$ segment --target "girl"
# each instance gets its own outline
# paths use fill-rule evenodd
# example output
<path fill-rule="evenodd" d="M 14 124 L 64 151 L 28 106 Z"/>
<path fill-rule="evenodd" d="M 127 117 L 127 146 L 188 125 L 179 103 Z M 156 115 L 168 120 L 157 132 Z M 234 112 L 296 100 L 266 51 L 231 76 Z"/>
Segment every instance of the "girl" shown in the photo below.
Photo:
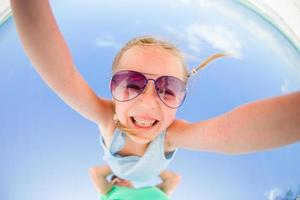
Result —
<path fill-rule="evenodd" d="M 110 181 L 107 180 L 107 177 L 112 174 L 111 169 L 107 166 L 99 166 L 90 168 L 90 174 L 95 186 L 101 195 L 102 195 L 101 200 L 117 199 L 121 199 L 128 200 L 133 199 L 154 200 L 152 199 L 159 200 L 168 200 L 170 195 L 173 193 L 180 181 L 180 176 L 174 172 L 168 171 L 163 171 L 160 176 L 162 182 L 155 186 L 151 186 L 139 188 L 134 188 L 133 184 L 130 181 L 122 179 L 114 175 L 112 176 Z"/>
<path fill-rule="evenodd" d="M 111 92 L 114 100 L 105 99 L 96 95 L 91 89 L 76 69 L 68 48 L 56 24 L 48 0 L 11 0 L 14 17 L 19 34 L 26 52 L 37 71 L 48 85 L 69 105 L 83 116 L 97 124 L 101 133 L 101 142 L 105 153 L 104 158 L 108 163 L 114 173 L 121 178 L 133 180 L 145 180 L 157 175 L 164 170 L 172 159 L 177 148 L 183 148 L 202 151 L 209 151 L 233 154 L 250 152 L 273 148 L 295 142 L 300 139 L 300 91 L 290 94 L 263 100 L 243 105 L 229 112 L 215 118 L 192 123 L 174 118 L 177 110 L 184 100 L 187 82 L 190 75 L 186 70 L 183 58 L 179 50 L 171 44 L 149 37 L 137 38 L 130 41 L 120 50 L 113 63 L 113 75 L 111 81 Z M 211 60 L 224 55 L 220 54 L 208 60 L 201 67 Z"/>

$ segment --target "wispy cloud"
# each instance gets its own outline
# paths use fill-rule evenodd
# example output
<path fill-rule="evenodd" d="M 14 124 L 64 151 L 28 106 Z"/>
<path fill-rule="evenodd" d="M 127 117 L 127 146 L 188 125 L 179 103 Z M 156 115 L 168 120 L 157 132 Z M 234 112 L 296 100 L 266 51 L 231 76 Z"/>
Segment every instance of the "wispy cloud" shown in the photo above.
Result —
<path fill-rule="evenodd" d="M 194 2 L 191 0 L 181 0 L 173 1 L 175 0 L 171 0 L 168 2 L 168 6 L 172 7 L 173 8 L 178 8 L 184 6 L 189 6 Z"/>
<path fill-rule="evenodd" d="M 208 9 L 225 17 L 231 19 L 235 23 L 237 23 L 250 33 L 252 37 L 266 46 L 278 57 L 288 64 L 285 66 L 296 72 L 300 77 L 300 60 L 298 56 L 288 43 L 284 44 L 274 32 L 269 30 L 269 28 L 264 24 L 262 24 L 258 21 L 251 20 L 248 15 L 243 12 L 233 9 L 228 2 L 212 0 L 199 0 L 190 2 L 189 0 L 180 0 L 181 5 L 196 6 L 202 9 Z M 242 51 L 247 42 L 238 38 L 238 34 L 231 28 L 228 28 L 223 25 L 198 23 L 198 24 L 187 25 L 184 34 L 181 38 L 186 37 L 188 41 L 188 47 L 192 50 L 198 53 L 202 50 L 201 47 L 203 42 L 207 42 L 217 49 L 230 52 L 235 56 L 239 58 L 243 57 Z M 180 34 L 176 35 L 180 37 Z"/>
<path fill-rule="evenodd" d="M 217 50 L 226 52 L 237 58 L 243 58 L 243 43 L 241 39 L 232 28 L 227 27 L 221 24 L 211 24 L 199 22 L 195 22 L 197 23 L 192 23 L 183 28 L 177 29 L 173 27 L 167 27 L 166 31 L 174 36 L 183 43 L 185 43 L 190 50 L 192 51 L 190 57 L 196 57 L 203 51 L 203 47 L 205 43 L 207 43 Z M 212 9 L 214 12 L 217 11 L 224 15 L 227 15 L 236 18 L 239 14 L 225 4 L 219 1 L 213 0 L 199 0 L 195 1 L 185 0 L 181 0 L 179 1 L 175 1 L 183 6 L 196 6 L 202 9 Z"/>
<path fill-rule="evenodd" d="M 200 47 L 199 47 L 202 41 L 209 43 L 213 48 L 230 53 L 232 55 L 238 58 L 242 58 L 242 44 L 235 32 L 222 25 L 197 24 L 193 24 L 189 26 L 188 26 L 186 30 L 187 40 L 188 38 L 190 48 L 196 51 L 200 51 Z"/>
<path fill-rule="evenodd" d="M 179 0 L 179 2 L 180 2 L 184 5 L 191 5 L 192 4 L 191 0 Z"/>
<path fill-rule="evenodd" d="M 199 7 L 205 8 L 209 8 L 218 7 L 218 4 L 223 4 L 222 2 L 214 0 L 200 0 L 196 1 L 196 2 Z"/>
<path fill-rule="evenodd" d="M 214 0 L 199 0 L 195 2 L 197 2 L 197 6 L 201 8 L 208 9 L 212 9 L 215 11 L 220 13 L 226 17 L 232 18 L 235 19 L 242 19 L 240 18 L 245 16 L 240 12 L 236 11 L 236 10 L 229 6 L 228 7 L 228 2 L 224 1 Z"/>
<path fill-rule="evenodd" d="M 114 37 L 111 35 L 102 35 L 97 38 L 95 42 L 96 46 L 103 48 L 110 48 L 119 49 L 121 45 L 120 43 L 116 41 Z"/>
<path fill-rule="evenodd" d="M 266 195 L 264 196 L 266 196 L 268 200 L 279 200 L 279 198 L 283 195 L 283 191 L 280 189 L 276 187 L 274 188 L 268 192 L 264 194 Z"/>
<path fill-rule="evenodd" d="M 217 24 L 212 24 L 194 23 L 187 26 L 181 31 L 177 30 L 173 27 L 166 27 L 166 31 L 174 36 L 186 44 L 188 48 L 194 52 L 195 54 L 199 54 L 203 49 L 202 48 L 204 43 L 208 43 L 210 45 L 215 49 L 221 51 L 226 52 L 237 58 L 242 58 L 242 52 L 243 46 L 241 40 L 236 33 L 225 26 Z"/>

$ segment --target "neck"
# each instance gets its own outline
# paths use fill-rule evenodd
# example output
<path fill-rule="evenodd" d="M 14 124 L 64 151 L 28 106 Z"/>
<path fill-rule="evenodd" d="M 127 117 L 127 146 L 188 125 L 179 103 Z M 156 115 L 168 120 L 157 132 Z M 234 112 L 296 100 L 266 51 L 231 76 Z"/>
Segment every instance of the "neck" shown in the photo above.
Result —
<path fill-rule="evenodd" d="M 148 146 L 150 142 L 146 143 L 142 143 L 136 142 L 133 138 L 132 140 L 131 136 L 126 136 L 126 140 L 125 138 L 126 143 L 130 145 L 131 147 L 140 149 Z"/>

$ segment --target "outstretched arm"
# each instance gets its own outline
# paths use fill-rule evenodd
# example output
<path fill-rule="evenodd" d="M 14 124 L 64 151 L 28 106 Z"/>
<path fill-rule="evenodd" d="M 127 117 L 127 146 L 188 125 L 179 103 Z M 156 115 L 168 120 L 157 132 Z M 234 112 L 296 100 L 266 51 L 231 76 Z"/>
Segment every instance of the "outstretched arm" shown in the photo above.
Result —
<path fill-rule="evenodd" d="M 169 171 L 163 171 L 160 175 L 160 177 L 162 181 L 162 183 L 158 185 L 155 186 L 159 188 L 163 191 L 168 195 L 170 195 L 174 192 L 180 181 L 180 176 L 177 174 L 173 172 Z"/>
<path fill-rule="evenodd" d="M 191 124 L 183 121 L 175 121 L 168 130 L 167 138 L 171 147 L 180 147 L 189 149 L 209 151 L 228 153 L 244 153 L 274 148 L 296 142 L 300 140 L 300 92 L 297 92 L 267 99 L 261 100 L 241 106 L 233 110 L 218 117 L 209 120 Z"/>
<path fill-rule="evenodd" d="M 90 168 L 90 175 L 92 179 L 94 184 L 101 195 L 106 195 L 112 188 L 112 184 L 109 182 L 108 182 L 106 178 L 112 173 L 111 169 L 107 166 L 96 166 L 98 167 L 94 167 Z"/>
<path fill-rule="evenodd" d="M 113 116 L 113 105 L 111 101 L 100 98 L 93 92 L 81 75 L 80 75 L 73 62 L 71 54 L 57 25 L 54 17 L 51 11 L 50 5 L 48 0 L 11 0 L 13 15 L 17 28 L 19 34 L 24 48 L 33 65 L 42 78 L 58 95 L 61 98 L 70 106 L 88 119 L 94 122 L 105 126 L 108 123 L 112 122 Z"/>

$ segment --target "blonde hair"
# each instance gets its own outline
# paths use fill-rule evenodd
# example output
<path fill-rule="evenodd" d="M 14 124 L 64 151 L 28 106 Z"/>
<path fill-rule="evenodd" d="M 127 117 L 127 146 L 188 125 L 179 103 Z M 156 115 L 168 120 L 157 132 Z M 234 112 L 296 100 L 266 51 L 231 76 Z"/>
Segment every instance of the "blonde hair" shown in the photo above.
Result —
<path fill-rule="evenodd" d="M 135 129 L 129 128 L 128 128 L 121 123 L 118 119 L 116 114 L 114 114 L 114 121 L 115 125 L 118 129 L 122 131 L 128 135 L 132 135 L 133 136 L 137 135 L 139 131 Z M 144 138 L 147 139 L 152 139 L 147 137 L 147 136 L 144 136 Z M 143 137 L 143 136 L 139 135 L 139 137 Z"/>
<path fill-rule="evenodd" d="M 184 77 L 187 77 L 189 73 L 186 65 L 184 56 L 182 52 L 174 45 L 166 41 L 150 36 L 140 36 L 142 37 L 137 37 L 132 39 L 125 44 L 117 54 L 114 59 L 113 62 L 112 67 L 112 71 L 115 72 L 122 57 L 126 51 L 133 47 L 138 46 L 142 47 L 145 46 L 156 46 L 168 51 L 181 60 L 183 68 L 184 73 Z"/>

